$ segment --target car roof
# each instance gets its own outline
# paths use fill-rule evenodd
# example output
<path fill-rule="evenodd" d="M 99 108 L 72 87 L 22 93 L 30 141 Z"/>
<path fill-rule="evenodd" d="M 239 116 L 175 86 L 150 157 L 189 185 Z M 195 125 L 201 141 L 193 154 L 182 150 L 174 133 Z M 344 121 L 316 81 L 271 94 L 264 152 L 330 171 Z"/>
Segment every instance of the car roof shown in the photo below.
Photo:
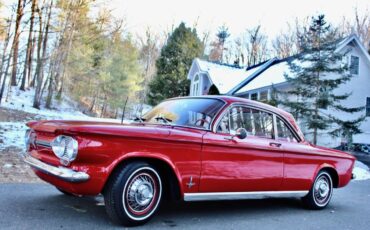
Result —
<path fill-rule="evenodd" d="M 176 99 L 197 98 L 205 98 L 216 99 L 224 101 L 228 106 L 235 103 L 241 103 L 252 106 L 270 111 L 283 117 L 292 125 L 294 129 L 302 141 L 303 140 L 305 139 L 303 134 L 295 120 L 292 114 L 276 107 L 260 102 L 244 98 L 222 95 L 206 95 L 204 96 L 190 96 L 173 98 L 171 99 Z"/>
<path fill-rule="evenodd" d="M 238 103 L 242 103 L 253 106 L 268 110 L 281 115 L 285 117 L 289 117 L 293 116 L 289 113 L 283 110 L 265 103 L 260 102 L 253 100 L 248 99 L 239 97 L 228 96 L 224 95 L 206 95 L 204 96 L 192 96 L 173 98 L 174 99 L 180 99 L 185 98 L 183 99 L 190 98 L 203 98 L 218 99 L 222 100 L 228 104 Z"/>

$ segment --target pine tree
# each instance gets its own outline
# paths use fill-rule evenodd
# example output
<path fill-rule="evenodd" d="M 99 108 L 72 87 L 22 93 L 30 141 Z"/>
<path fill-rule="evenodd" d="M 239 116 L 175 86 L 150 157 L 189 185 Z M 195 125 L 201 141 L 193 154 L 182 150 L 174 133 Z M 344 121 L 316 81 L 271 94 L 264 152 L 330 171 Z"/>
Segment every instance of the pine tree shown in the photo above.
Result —
<path fill-rule="evenodd" d="M 313 136 L 313 143 L 316 144 L 318 139 L 318 133 L 328 130 L 328 134 L 332 136 L 337 136 L 344 135 L 350 138 L 353 134 L 361 133 L 359 126 L 364 117 L 362 117 L 349 121 L 340 119 L 332 114 L 354 113 L 363 110 L 363 107 L 345 107 L 342 102 L 350 96 L 350 93 L 342 94 L 336 94 L 336 89 L 350 80 L 351 76 L 347 70 L 347 66 L 340 64 L 346 54 L 335 51 L 337 42 L 336 32 L 326 23 L 324 15 L 320 15 L 317 17 L 313 17 L 309 27 L 300 39 L 304 52 L 293 61 L 289 61 L 290 74 L 285 75 L 286 80 L 292 86 L 291 89 L 283 93 L 285 100 L 279 100 L 279 103 L 288 108 L 302 125 L 310 131 Z"/>
<path fill-rule="evenodd" d="M 198 37 L 195 29 L 187 28 L 184 23 L 181 23 L 173 32 L 169 37 L 167 42 L 163 48 L 162 48 L 160 56 L 156 63 L 157 70 L 157 74 L 150 83 L 149 86 L 148 102 L 153 105 L 154 105 L 163 100 L 168 98 L 188 95 L 189 91 L 189 86 L 190 84 L 186 77 L 191 65 L 193 59 L 202 55 L 203 51 L 203 45 L 201 41 Z"/>

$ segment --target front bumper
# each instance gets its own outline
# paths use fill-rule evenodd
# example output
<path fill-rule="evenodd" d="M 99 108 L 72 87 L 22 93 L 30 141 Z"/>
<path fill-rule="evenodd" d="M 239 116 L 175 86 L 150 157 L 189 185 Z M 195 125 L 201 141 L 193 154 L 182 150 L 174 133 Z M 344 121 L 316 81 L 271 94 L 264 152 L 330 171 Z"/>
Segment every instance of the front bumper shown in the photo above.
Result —
<path fill-rule="evenodd" d="M 24 161 L 32 167 L 47 174 L 51 175 L 68 182 L 73 182 L 75 183 L 88 181 L 90 177 L 87 173 L 83 172 L 75 171 L 71 169 L 59 166 L 60 167 L 53 166 L 45 163 L 37 159 L 26 153 L 27 154 L 23 155 Z"/>

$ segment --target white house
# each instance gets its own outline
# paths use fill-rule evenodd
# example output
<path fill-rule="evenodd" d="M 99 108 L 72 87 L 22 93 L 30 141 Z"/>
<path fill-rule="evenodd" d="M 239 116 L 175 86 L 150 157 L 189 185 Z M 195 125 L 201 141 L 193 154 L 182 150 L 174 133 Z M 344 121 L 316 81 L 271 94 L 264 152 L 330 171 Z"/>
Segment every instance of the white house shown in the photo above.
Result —
<path fill-rule="evenodd" d="M 272 85 L 279 90 L 287 90 L 292 86 L 285 80 L 284 73 L 290 74 L 287 61 L 293 58 L 281 59 L 274 58 L 249 68 L 242 68 L 229 65 L 214 63 L 195 58 L 188 74 L 188 78 L 191 82 L 190 96 L 203 95 L 207 95 L 211 87 L 216 88 L 220 94 L 234 95 L 254 100 L 266 100 L 270 99 L 272 90 Z M 352 120 L 363 115 L 368 116 L 361 126 L 362 134 L 356 135 L 352 138 L 354 143 L 370 144 L 370 57 L 366 50 L 356 35 L 351 35 L 337 43 L 337 52 L 346 53 L 346 61 L 350 67 L 349 70 L 352 75 L 352 79 L 350 81 L 336 89 L 338 94 L 347 93 L 352 93 L 342 104 L 352 107 L 365 106 L 365 110 L 361 112 L 352 114 L 344 113 L 339 113 L 336 111 L 328 111 L 329 113 L 334 114 L 342 119 Z M 321 134 L 318 144 L 326 146 L 336 147 L 340 145 L 340 138 L 332 138 L 325 134 Z"/>

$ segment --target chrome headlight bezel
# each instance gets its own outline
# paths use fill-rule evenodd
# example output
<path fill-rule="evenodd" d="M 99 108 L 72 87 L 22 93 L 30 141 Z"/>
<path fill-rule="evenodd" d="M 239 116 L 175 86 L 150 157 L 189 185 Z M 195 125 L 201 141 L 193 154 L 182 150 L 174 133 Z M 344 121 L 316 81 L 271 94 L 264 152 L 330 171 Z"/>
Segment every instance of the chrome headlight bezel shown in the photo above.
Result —
<path fill-rule="evenodd" d="M 26 151 L 29 151 L 31 147 L 35 148 L 35 142 L 36 136 L 32 129 L 27 129 L 25 132 L 24 138 L 24 142 Z"/>
<path fill-rule="evenodd" d="M 60 159 L 62 164 L 67 165 L 71 162 L 77 158 L 78 152 L 78 141 L 76 140 L 72 137 L 63 135 L 59 135 L 50 143 L 52 150 L 56 156 Z"/>
<path fill-rule="evenodd" d="M 27 150 L 29 149 L 30 141 L 30 139 L 31 129 L 27 129 L 25 132 L 24 139 L 24 141 L 26 149 Z"/>

